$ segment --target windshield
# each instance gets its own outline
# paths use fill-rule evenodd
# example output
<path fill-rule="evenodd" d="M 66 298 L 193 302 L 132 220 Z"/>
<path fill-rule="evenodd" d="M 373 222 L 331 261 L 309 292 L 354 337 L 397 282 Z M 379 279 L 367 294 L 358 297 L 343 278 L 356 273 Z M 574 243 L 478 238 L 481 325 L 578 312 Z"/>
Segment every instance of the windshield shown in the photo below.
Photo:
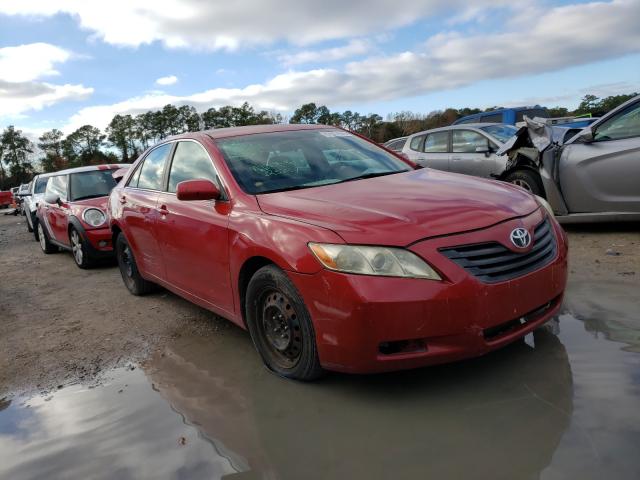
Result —
<path fill-rule="evenodd" d="M 46 189 L 48 178 L 38 178 L 35 185 L 34 190 L 34 194 L 44 194 Z"/>
<path fill-rule="evenodd" d="M 326 130 L 302 130 L 257 134 L 216 140 L 217 144 L 221 150 L 236 180 L 247 193 L 256 194 L 313 187 L 397 173 L 412 170 L 407 164 L 384 150 L 350 133 L 334 129 Z"/>
<path fill-rule="evenodd" d="M 95 170 L 81 173 L 75 173 L 70 175 L 70 189 L 71 201 L 76 201 L 84 199 L 100 197 L 109 195 L 110 191 L 117 184 L 112 175 L 113 170 Z"/>
<path fill-rule="evenodd" d="M 494 137 L 502 143 L 504 143 L 517 132 L 517 128 L 511 125 L 505 125 L 494 125 L 479 127 L 484 131 Z"/>

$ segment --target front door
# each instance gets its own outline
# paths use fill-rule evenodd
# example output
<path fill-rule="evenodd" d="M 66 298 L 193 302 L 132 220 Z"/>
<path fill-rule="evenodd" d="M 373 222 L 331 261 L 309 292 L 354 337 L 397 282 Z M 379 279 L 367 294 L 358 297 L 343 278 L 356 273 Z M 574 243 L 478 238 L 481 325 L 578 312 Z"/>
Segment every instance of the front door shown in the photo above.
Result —
<path fill-rule="evenodd" d="M 491 153 L 490 140 L 485 136 L 478 132 L 471 130 L 452 130 L 452 151 L 449 166 L 452 172 L 459 173 L 481 177 L 489 177 L 494 172 L 496 164 L 495 154 Z M 478 153 L 477 149 L 486 150 Z"/>
<path fill-rule="evenodd" d="M 560 160 L 560 179 L 562 190 L 570 213 L 603 212 L 640 212 L 640 101 L 596 124 L 593 128 L 593 141 L 589 143 L 580 143 L 579 137 L 572 143 L 565 146 Z"/>
<path fill-rule="evenodd" d="M 233 312 L 233 301 L 229 267 L 228 224 L 230 205 L 226 199 L 215 201 L 186 201 L 178 200 L 175 193 L 178 183 L 186 180 L 203 179 L 212 181 L 223 191 L 211 158 L 203 146 L 194 141 L 181 141 L 177 144 L 169 172 L 167 191 L 159 194 L 158 207 L 157 231 L 169 283 L 182 290 L 228 312 Z"/>

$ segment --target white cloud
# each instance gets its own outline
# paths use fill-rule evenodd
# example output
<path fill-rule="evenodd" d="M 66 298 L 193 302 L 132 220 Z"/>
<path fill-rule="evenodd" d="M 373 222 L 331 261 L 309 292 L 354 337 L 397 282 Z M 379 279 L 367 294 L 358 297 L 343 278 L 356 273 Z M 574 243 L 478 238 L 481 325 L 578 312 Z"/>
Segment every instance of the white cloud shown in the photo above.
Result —
<path fill-rule="evenodd" d="M 178 77 L 174 75 L 169 75 L 171 76 L 166 76 L 158 78 L 155 83 L 159 85 L 166 86 L 173 85 L 177 83 L 178 81 Z"/>
<path fill-rule="evenodd" d="M 455 9 L 462 13 L 469 8 L 467 0 L 370 0 L 366 2 L 346 2 L 342 0 L 326 0 L 322 2 L 309 2 L 297 0 L 246 0 L 231 2 L 200 0 L 111 0 L 107 2 L 95 2 L 83 0 L 22 0 L 0 2 L 0 12 L 10 15 L 49 16 L 58 13 L 71 14 L 81 26 L 109 44 L 133 46 L 159 41 L 170 47 L 187 47 L 232 50 L 245 45 L 262 45 L 280 40 L 301 45 L 327 40 L 356 37 L 372 33 L 378 33 L 409 24 L 429 15 L 446 14 Z M 473 5 L 474 12 L 483 6 L 508 5 L 512 0 L 474 0 Z"/>
<path fill-rule="evenodd" d="M 134 98 L 116 104 L 84 108 L 72 117 L 69 126 L 75 128 L 88 122 L 102 127 L 117 113 L 139 113 L 147 110 L 160 108 L 167 103 L 190 104 L 201 110 L 214 106 L 237 104 L 247 101 L 259 108 L 283 111 L 289 111 L 303 103 L 312 101 L 330 106 L 369 102 L 413 96 L 440 90 L 457 88 L 483 80 L 536 74 L 612 58 L 640 51 L 640 33 L 636 19 L 640 17 L 640 2 L 629 0 L 618 0 L 607 3 L 599 2 L 551 8 L 530 21 L 526 33 L 519 28 L 506 32 L 482 34 L 466 37 L 456 33 L 436 35 L 430 38 L 420 50 L 348 63 L 344 69 L 318 69 L 298 72 L 292 71 L 274 77 L 265 83 L 250 85 L 243 88 L 217 88 L 187 96 L 177 96 L 153 94 Z M 536 92 L 525 92 L 532 96 Z"/>
<path fill-rule="evenodd" d="M 33 110 L 38 110 L 62 101 L 83 99 L 89 96 L 94 90 L 81 85 L 67 84 L 59 85 L 38 81 L 43 77 L 59 75 L 54 65 L 67 62 L 74 54 L 56 46 L 44 43 L 34 43 L 0 48 L 0 117 L 9 117 L 18 118 L 26 112 Z"/>
<path fill-rule="evenodd" d="M 307 63 L 320 62 L 324 63 L 362 55 L 370 51 L 371 47 L 370 43 L 365 40 L 355 39 L 342 46 L 319 50 L 306 50 L 290 54 L 283 54 L 278 57 L 279 61 L 286 66 L 290 66 Z"/>

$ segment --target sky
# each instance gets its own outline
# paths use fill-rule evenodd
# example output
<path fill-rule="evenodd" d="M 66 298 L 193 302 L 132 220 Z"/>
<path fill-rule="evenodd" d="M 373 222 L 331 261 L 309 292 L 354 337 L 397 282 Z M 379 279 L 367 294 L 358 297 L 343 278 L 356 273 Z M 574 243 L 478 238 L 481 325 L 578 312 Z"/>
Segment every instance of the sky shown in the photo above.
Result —
<path fill-rule="evenodd" d="M 290 115 L 297 106 L 312 101 L 334 109 L 383 114 L 406 110 L 423 113 L 445 108 L 534 105 L 575 107 L 586 93 L 602 96 L 640 91 L 640 0 L 581 1 L 577 0 L 327 0 L 319 1 L 285 0 L 0 0 L 0 128 L 12 124 L 35 136 L 54 127 L 68 133 L 87 123 L 104 128 L 115 114 L 135 114 L 160 108 L 168 103 L 193 105 L 199 110 L 248 102 L 256 108 Z"/>

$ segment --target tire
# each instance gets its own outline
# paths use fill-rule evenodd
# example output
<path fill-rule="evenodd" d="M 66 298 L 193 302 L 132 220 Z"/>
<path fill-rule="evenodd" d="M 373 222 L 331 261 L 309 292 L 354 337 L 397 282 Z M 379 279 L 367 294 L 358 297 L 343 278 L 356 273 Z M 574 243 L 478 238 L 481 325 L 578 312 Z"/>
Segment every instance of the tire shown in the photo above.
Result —
<path fill-rule="evenodd" d="M 33 217 L 30 211 L 29 214 L 25 215 L 26 217 L 26 219 L 27 229 L 29 233 L 33 233 L 34 232 L 33 223 Z"/>
<path fill-rule="evenodd" d="M 144 279 L 139 272 L 131 248 L 126 239 L 123 233 L 119 233 L 115 243 L 117 263 L 124 283 L 128 290 L 134 295 L 141 296 L 151 292 L 155 289 L 155 284 Z"/>
<path fill-rule="evenodd" d="M 84 269 L 89 269 L 95 265 L 95 261 L 90 256 L 89 251 L 85 239 L 83 239 L 81 234 L 76 229 L 72 227 L 69 232 L 69 238 L 74 261 L 79 268 Z"/>
<path fill-rule="evenodd" d="M 252 339 L 266 366 L 278 375 L 292 379 L 307 381 L 315 380 L 323 375 L 324 371 L 320 365 L 312 322 L 302 298 L 293 284 L 282 270 L 273 265 L 268 265 L 257 271 L 251 279 L 247 288 L 246 303 L 247 325 Z"/>
<path fill-rule="evenodd" d="M 544 197 L 544 191 L 540 176 L 534 171 L 520 169 L 510 173 L 505 177 L 505 181 L 517 185 L 531 193 L 539 196 Z"/>
<path fill-rule="evenodd" d="M 49 254 L 54 253 L 58 251 L 58 248 L 50 242 L 48 236 L 41 223 L 38 221 L 38 228 L 37 232 L 40 246 L 44 254 Z"/>

